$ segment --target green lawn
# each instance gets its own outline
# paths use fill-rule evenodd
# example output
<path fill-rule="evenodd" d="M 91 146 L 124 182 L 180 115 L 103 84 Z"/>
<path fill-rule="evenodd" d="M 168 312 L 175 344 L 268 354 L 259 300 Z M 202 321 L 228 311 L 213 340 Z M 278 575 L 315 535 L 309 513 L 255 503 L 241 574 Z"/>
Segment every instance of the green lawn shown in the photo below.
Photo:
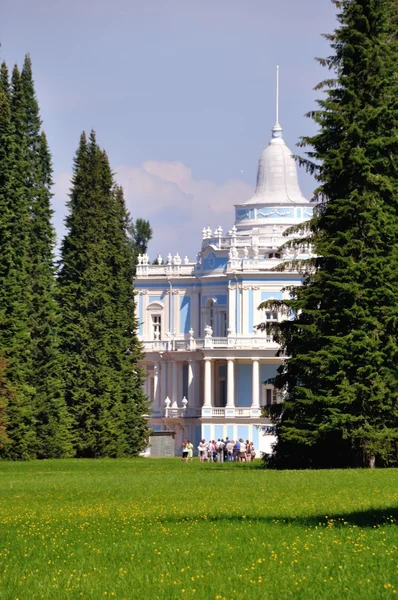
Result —
<path fill-rule="evenodd" d="M 218 465 L 180 462 L 176 459 L 140 459 L 136 460 L 71 460 L 0 464 L 0 598 L 6 600 L 83 598 L 154 599 L 183 598 L 241 600 L 300 598 L 307 600 L 398 597 L 398 470 L 353 471 L 281 472 L 264 471 L 255 464 Z"/>

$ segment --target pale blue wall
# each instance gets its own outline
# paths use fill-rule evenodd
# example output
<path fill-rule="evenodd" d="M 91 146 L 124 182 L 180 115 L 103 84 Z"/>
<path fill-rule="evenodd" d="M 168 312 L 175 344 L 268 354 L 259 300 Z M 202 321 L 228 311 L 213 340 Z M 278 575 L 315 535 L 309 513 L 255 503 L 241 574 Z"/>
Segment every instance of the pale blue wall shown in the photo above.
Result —
<path fill-rule="evenodd" d="M 207 441 L 211 440 L 210 439 L 211 433 L 211 429 L 210 425 L 203 425 L 203 438 Z"/>
<path fill-rule="evenodd" d="M 180 333 L 188 334 L 190 328 L 191 318 L 191 298 L 186 295 L 180 299 Z"/>
<path fill-rule="evenodd" d="M 216 442 L 218 439 L 222 439 L 224 435 L 224 426 L 222 425 L 215 425 L 214 430 L 214 438 Z"/>
<path fill-rule="evenodd" d="M 228 257 L 215 257 L 211 262 L 207 257 L 205 258 L 204 258 L 202 262 L 202 266 L 203 270 L 210 271 L 212 271 L 224 269 L 227 263 L 228 259 Z M 213 254 L 215 253 L 210 253 Z"/>
<path fill-rule="evenodd" d="M 259 432 L 258 428 L 254 425 L 252 427 L 252 438 L 248 441 L 252 441 L 256 450 L 258 451 L 259 447 Z"/>
<path fill-rule="evenodd" d="M 252 365 L 249 363 L 238 363 L 237 368 L 237 381 L 236 400 L 235 402 L 237 407 L 250 407 L 252 403 Z"/>
<path fill-rule="evenodd" d="M 282 300 L 282 291 L 278 292 L 274 291 L 276 292 L 261 292 L 261 302 L 262 302 L 271 298 Z"/>
<path fill-rule="evenodd" d="M 277 374 L 276 370 L 278 365 L 272 364 L 260 364 L 260 388 L 265 381 L 273 377 Z M 261 401 L 261 397 L 260 395 L 260 399 Z"/>
<path fill-rule="evenodd" d="M 239 425 L 237 428 L 237 435 L 238 439 L 242 438 L 245 442 L 249 437 L 249 426 L 247 425 Z"/>

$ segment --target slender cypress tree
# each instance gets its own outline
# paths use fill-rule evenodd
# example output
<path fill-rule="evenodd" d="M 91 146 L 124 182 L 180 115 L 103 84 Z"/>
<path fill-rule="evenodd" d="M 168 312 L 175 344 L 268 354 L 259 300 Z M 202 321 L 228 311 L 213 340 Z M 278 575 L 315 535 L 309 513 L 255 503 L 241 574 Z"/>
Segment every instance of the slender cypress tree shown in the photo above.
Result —
<path fill-rule="evenodd" d="M 138 254 L 144 254 L 146 253 L 149 241 L 152 239 L 153 232 L 151 227 L 149 221 L 145 220 L 141 218 L 137 218 L 134 222 L 132 220 L 128 227 L 128 231 L 132 242 L 134 254 L 134 261 L 136 265 L 138 258 Z"/>
<path fill-rule="evenodd" d="M 55 232 L 51 221 L 53 213 L 51 206 L 52 167 L 51 159 L 45 134 L 41 129 L 41 122 L 32 75 L 32 67 L 30 57 L 26 55 L 21 75 L 21 84 L 25 107 L 24 129 L 26 134 L 26 169 L 24 183 L 29 206 L 29 238 L 28 259 L 29 319 L 32 367 L 31 384 L 35 389 L 33 401 L 37 439 L 37 457 L 44 458 L 66 456 L 72 451 L 69 439 L 69 419 L 64 396 L 59 348 L 59 317 L 56 299 L 54 258 Z"/>
<path fill-rule="evenodd" d="M 114 330 L 117 336 L 111 343 L 116 350 L 115 357 L 119 357 L 118 373 L 122 395 L 122 400 L 125 412 L 123 428 L 128 444 L 127 454 L 135 454 L 146 445 L 146 441 L 149 434 L 146 415 L 149 409 L 149 405 L 143 393 L 144 376 L 142 370 L 138 367 L 138 363 L 143 357 L 142 347 L 137 335 L 137 323 L 134 312 L 134 301 L 132 283 L 135 272 L 136 261 L 139 252 L 146 252 L 147 243 L 153 234 L 148 221 L 137 219 L 133 227 L 126 209 L 122 188 L 116 185 L 113 190 L 115 205 L 115 233 L 109 232 L 109 242 L 114 249 L 113 254 L 118 257 L 113 266 L 113 287 L 112 294 L 117 302 L 117 313 L 115 310 L 115 321 Z M 130 237 L 132 229 L 135 233 L 134 237 Z M 137 240 L 142 240 L 139 246 Z"/>
<path fill-rule="evenodd" d="M 334 54 L 321 62 L 334 73 L 334 77 L 319 85 L 326 91 L 326 97 L 318 102 L 320 108 L 311 114 L 320 131 L 312 137 L 303 138 L 302 145 L 313 147 L 301 162 L 316 176 L 319 186 L 316 192 L 318 207 L 313 218 L 304 229 L 316 257 L 307 266 L 307 274 L 303 286 L 292 290 L 292 299 L 284 304 L 292 318 L 283 322 L 276 334 L 284 352 L 291 357 L 280 369 L 274 384 L 285 390 L 285 400 L 277 422 L 277 443 L 270 464 L 280 468 L 330 467 L 398 464 L 398 122 L 398 0 L 337 0 L 339 28 L 328 37 Z"/>
<path fill-rule="evenodd" d="M 17 68 L 13 69 L 12 86 L 8 82 L 7 67 L 3 64 L 1 69 L 0 88 L 0 263 L 0 354 L 7 360 L 7 377 L 12 389 L 7 407 L 7 431 L 10 442 L 0 450 L 1 455 L 15 459 L 35 456 L 36 439 L 32 406 L 33 389 L 30 383 L 31 368 L 28 305 L 29 299 L 27 273 L 29 206 L 25 193 L 23 177 L 26 165 L 24 128 L 21 124 L 24 117 L 24 105 L 20 75 Z"/>
<path fill-rule="evenodd" d="M 140 347 L 134 333 L 135 327 L 132 280 L 133 265 L 133 253 L 127 233 L 128 219 L 121 190 L 115 187 L 107 156 L 98 146 L 93 132 L 88 140 L 83 132 L 75 159 L 68 215 L 66 220 L 67 232 L 61 247 L 61 267 L 59 275 L 59 294 L 62 316 L 62 350 L 64 358 L 66 397 L 73 420 L 76 455 L 81 457 L 118 456 L 138 453 L 145 444 L 147 404 L 140 385 L 142 377 L 136 363 L 141 356 Z"/>

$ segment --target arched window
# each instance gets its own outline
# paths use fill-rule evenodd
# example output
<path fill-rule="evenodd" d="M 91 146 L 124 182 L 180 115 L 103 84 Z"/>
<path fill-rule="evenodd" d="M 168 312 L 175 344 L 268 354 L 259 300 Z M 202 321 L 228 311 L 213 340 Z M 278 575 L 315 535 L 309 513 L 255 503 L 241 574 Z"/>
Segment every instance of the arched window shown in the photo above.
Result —
<path fill-rule="evenodd" d="M 163 328 L 164 324 L 163 319 L 163 304 L 158 302 L 153 302 L 147 306 L 147 336 L 150 341 L 158 341 L 162 340 L 163 336 Z"/>

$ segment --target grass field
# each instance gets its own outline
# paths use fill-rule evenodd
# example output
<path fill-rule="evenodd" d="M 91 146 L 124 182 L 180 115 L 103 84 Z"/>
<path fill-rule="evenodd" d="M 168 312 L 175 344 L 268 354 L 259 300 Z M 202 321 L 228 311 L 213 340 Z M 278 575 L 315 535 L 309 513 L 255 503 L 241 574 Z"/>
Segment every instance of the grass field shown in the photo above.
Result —
<path fill-rule="evenodd" d="M 202 600 L 244 600 L 298 598 L 307 600 L 398 597 L 398 472 L 394 470 L 355 471 L 275 472 L 260 470 L 256 464 L 216 464 L 182 463 L 176 459 L 140 459 L 131 460 L 75 461 L 71 460 L 0 464 L 0 599 L 12 600 L 82 598 L 155 599 L 194 598 Z"/>

